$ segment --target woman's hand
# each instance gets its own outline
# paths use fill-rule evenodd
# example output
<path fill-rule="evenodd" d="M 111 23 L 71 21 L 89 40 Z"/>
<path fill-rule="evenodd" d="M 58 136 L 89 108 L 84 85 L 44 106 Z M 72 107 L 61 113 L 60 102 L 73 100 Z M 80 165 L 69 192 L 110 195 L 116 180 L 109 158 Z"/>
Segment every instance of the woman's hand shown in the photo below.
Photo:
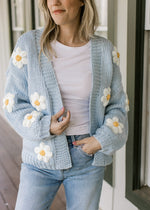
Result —
<path fill-rule="evenodd" d="M 94 154 L 99 150 L 101 149 L 101 146 L 97 139 L 96 139 L 92 136 L 90 137 L 88 137 L 81 140 L 74 141 L 73 143 L 75 146 L 82 145 L 83 145 L 82 148 L 82 150 L 88 154 Z"/>
<path fill-rule="evenodd" d="M 61 110 L 51 117 L 51 121 L 50 132 L 51 135 L 58 135 L 62 134 L 62 133 L 69 125 L 71 115 L 69 110 L 68 112 L 67 110 L 67 114 L 66 117 L 63 116 L 62 121 L 58 122 L 60 121 L 56 120 L 64 114 L 65 108 L 64 110 L 64 106 Z"/>

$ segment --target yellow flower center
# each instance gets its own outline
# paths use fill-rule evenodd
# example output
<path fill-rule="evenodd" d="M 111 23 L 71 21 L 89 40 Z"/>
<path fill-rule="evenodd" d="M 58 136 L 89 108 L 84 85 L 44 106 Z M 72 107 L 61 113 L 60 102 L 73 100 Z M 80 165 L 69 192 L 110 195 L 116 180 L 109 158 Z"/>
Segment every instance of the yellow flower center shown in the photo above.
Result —
<path fill-rule="evenodd" d="M 117 57 L 120 58 L 120 54 L 121 53 L 117 52 Z"/>
<path fill-rule="evenodd" d="M 31 115 L 30 115 L 26 118 L 29 120 L 31 120 L 33 116 Z"/>
<path fill-rule="evenodd" d="M 113 125 L 116 127 L 120 126 L 118 125 L 120 124 L 116 121 L 112 123 L 114 124 Z"/>
<path fill-rule="evenodd" d="M 111 99 L 110 98 L 110 94 L 107 95 L 107 100 Z"/>
<path fill-rule="evenodd" d="M 9 103 L 9 99 L 6 99 L 5 102 L 6 107 Z"/>
<path fill-rule="evenodd" d="M 19 55 L 17 55 L 16 58 L 17 61 L 19 61 L 23 58 Z"/>
<path fill-rule="evenodd" d="M 38 106 L 40 105 L 40 102 L 37 100 L 33 103 Z"/>
<path fill-rule="evenodd" d="M 41 156 L 45 156 L 45 151 L 43 150 L 41 150 L 40 153 Z"/>

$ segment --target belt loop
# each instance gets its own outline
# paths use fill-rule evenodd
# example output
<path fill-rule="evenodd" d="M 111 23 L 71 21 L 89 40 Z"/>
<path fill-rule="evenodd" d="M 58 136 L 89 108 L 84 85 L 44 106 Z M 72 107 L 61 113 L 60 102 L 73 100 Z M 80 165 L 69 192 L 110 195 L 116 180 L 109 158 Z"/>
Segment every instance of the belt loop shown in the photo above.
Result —
<path fill-rule="evenodd" d="M 75 139 L 74 135 L 71 136 L 72 142 L 76 140 Z"/>

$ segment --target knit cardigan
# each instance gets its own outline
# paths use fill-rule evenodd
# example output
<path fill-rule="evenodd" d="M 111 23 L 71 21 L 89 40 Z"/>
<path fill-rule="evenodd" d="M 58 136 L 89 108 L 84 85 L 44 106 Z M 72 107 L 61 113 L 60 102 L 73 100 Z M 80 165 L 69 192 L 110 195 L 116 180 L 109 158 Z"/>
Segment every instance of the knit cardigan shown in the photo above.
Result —
<path fill-rule="evenodd" d="M 51 117 L 59 111 L 63 106 L 61 94 L 54 70 L 51 62 L 42 52 L 40 62 L 39 62 L 38 58 L 40 50 L 40 38 L 44 28 L 29 31 L 19 37 L 11 56 L 6 74 L 6 82 L 3 103 L 4 114 L 11 127 L 23 138 L 22 161 L 40 168 L 51 169 L 67 169 L 72 167 L 72 163 L 66 136 L 64 132 L 60 135 L 50 135 L 50 129 Z M 94 136 L 100 143 L 101 147 L 94 155 L 92 166 L 105 166 L 111 164 L 113 160 L 113 154 L 118 150 L 126 143 L 128 135 L 128 120 L 129 102 L 127 94 L 123 89 L 121 72 L 119 66 L 119 59 L 120 55 L 117 51 L 117 48 L 113 46 L 110 40 L 96 35 L 90 39 L 91 45 L 92 80 L 92 86 L 89 103 L 89 130 L 90 136 Z M 62 116 L 58 120 L 62 121 Z"/>

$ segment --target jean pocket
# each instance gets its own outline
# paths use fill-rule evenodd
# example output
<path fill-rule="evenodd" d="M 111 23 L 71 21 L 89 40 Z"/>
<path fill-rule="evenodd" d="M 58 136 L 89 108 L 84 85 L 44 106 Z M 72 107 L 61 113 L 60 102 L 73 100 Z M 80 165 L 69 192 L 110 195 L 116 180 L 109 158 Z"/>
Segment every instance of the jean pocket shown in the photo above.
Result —
<path fill-rule="evenodd" d="M 82 147 L 80 145 L 76 147 L 83 155 L 91 158 L 95 155 L 92 154 L 89 154 L 82 150 Z"/>

